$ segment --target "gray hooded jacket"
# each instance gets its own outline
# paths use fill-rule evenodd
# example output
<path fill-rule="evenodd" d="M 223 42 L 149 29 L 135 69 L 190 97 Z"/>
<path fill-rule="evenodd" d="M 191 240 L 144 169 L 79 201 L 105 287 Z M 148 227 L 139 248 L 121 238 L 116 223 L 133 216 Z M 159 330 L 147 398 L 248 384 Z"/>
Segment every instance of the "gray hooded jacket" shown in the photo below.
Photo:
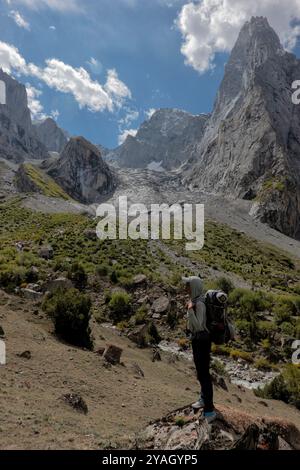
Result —
<path fill-rule="evenodd" d="M 187 278 L 183 278 L 184 282 L 190 285 L 191 291 L 191 300 L 193 304 L 194 308 L 189 308 L 187 312 L 187 328 L 193 335 L 199 332 L 208 331 L 206 324 L 206 307 L 204 301 L 203 281 L 200 278 L 195 276 L 192 276 Z"/>

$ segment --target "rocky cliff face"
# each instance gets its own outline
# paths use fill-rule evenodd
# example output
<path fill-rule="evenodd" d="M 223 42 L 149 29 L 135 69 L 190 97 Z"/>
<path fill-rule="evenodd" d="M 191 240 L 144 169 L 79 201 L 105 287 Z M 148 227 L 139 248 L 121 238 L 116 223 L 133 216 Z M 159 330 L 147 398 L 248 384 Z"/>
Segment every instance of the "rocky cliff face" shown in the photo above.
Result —
<path fill-rule="evenodd" d="M 47 149 L 38 139 L 33 128 L 31 120 L 30 112 L 28 107 L 26 90 L 24 86 L 0 69 L 0 80 L 5 83 L 6 95 L 6 104 L 0 104 L 0 157 L 17 162 L 35 158 L 40 159 L 44 159 L 48 157 Z"/>
<path fill-rule="evenodd" d="M 70 139 L 57 161 L 49 168 L 48 172 L 56 181 L 70 196 L 79 201 L 85 203 L 91 203 L 100 201 L 102 196 L 112 191 L 115 186 L 115 179 L 109 167 L 102 159 L 99 149 L 86 140 L 82 137 L 75 137 Z"/>
<path fill-rule="evenodd" d="M 35 121 L 34 125 L 38 139 L 44 144 L 48 151 L 51 151 L 60 153 L 63 149 L 67 143 L 68 139 L 66 133 L 61 129 L 57 125 L 55 121 L 51 118 L 48 118 L 42 121 L 36 122 Z"/>
<path fill-rule="evenodd" d="M 128 136 L 125 142 L 116 150 L 108 154 L 109 159 L 115 158 L 121 167 L 144 168 L 148 165 L 154 162 L 160 163 L 166 169 L 171 169 L 179 166 L 192 155 L 197 144 L 201 139 L 203 135 L 208 116 L 204 115 L 194 116 L 186 112 L 174 109 L 160 109 L 155 112 L 150 119 L 142 124 L 135 137 Z"/>
<path fill-rule="evenodd" d="M 257 17 L 246 23 L 241 31 L 226 68 L 225 75 L 218 94 L 212 115 L 197 151 L 197 156 L 190 159 L 185 166 L 185 183 L 213 192 L 224 193 L 231 196 L 253 200 L 251 214 L 287 235 L 300 238 L 300 144 L 299 140 L 300 122 L 300 107 L 292 103 L 291 83 L 300 77 L 300 62 L 295 56 L 284 51 L 276 34 L 265 18 Z"/>

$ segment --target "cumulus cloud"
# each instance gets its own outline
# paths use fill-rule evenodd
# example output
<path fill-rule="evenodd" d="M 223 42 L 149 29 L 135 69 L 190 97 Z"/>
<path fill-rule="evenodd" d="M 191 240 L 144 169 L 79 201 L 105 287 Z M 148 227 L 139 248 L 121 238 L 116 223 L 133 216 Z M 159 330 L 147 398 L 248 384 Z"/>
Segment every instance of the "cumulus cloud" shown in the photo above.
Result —
<path fill-rule="evenodd" d="M 149 108 L 146 112 L 145 110 L 145 115 L 148 120 L 149 120 L 156 111 L 156 109 L 154 108 Z"/>
<path fill-rule="evenodd" d="M 127 136 L 131 135 L 131 136 L 135 137 L 138 131 L 137 129 L 126 129 L 125 131 L 124 129 L 118 137 L 118 144 L 120 145 L 126 140 Z"/>
<path fill-rule="evenodd" d="M 29 24 L 17 10 L 11 10 L 8 15 L 9 17 L 13 19 L 16 24 L 21 28 L 23 28 L 29 31 L 30 30 L 30 26 Z"/>
<path fill-rule="evenodd" d="M 97 112 L 107 110 L 111 112 L 121 107 L 127 98 L 131 98 L 131 93 L 128 87 L 118 77 L 116 70 L 108 70 L 106 83 L 103 85 L 97 81 L 93 81 L 88 73 L 83 67 L 75 68 L 57 59 L 47 59 L 44 67 L 40 67 L 32 63 L 27 64 L 25 60 L 14 46 L 8 44 L 0 41 L 0 63 L 3 69 L 8 73 L 15 72 L 20 75 L 25 75 L 35 77 L 46 83 L 49 87 L 64 93 L 71 93 L 81 108 L 85 107 L 93 112 Z"/>
<path fill-rule="evenodd" d="M 46 118 L 47 116 L 44 112 L 43 106 L 39 100 L 39 98 L 42 93 L 42 92 L 34 87 L 27 83 L 26 86 L 27 95 L 28 101 L 28 106 L 30 110 L 31 114 L 33 120 L 42 120 Z"/>
<path fill-rule="evenodd" d="M 253 16 L 266 16 L 270 24 L 279 35 L 282 42 L 287 49 L 291 50 L 296 46 L 297 37 L 300 33 L 300 28 L 297 23 L 300 19 L 300 0 L 290 0 L 283 4 L 282 0 L 236 0 L 204 0 L 196 3 L 191 2 L 183 5 L 176 22 L 183 37 L 181 51 L 185 58 L 185 63 L 191 66 L 199 72 L 203 73 L 213 68 L 216 53 L 223 52 L 230 52 L 237 38 L 239 31 L 245 22 Z"/>
<path fill-rule="evenodd" d="M 123 82 L 119 80 L 118 75 L 115 69 L 110 69 L 107 73 L 107 80 L 104 86 L 104 90 L 111 96 L 117 106 L 120 108 L 126 98 L 132 98 L 131 93 L 128 87 Z"/>
<path fill-rule="evenodd" d="M 17 4 L 25 6 L 33 10 L 39 10 L 44 8 L 48 8 L 62 12 L 81 12 L 80 1 L 78 0 L 6 0 L 9 5 Z"/>

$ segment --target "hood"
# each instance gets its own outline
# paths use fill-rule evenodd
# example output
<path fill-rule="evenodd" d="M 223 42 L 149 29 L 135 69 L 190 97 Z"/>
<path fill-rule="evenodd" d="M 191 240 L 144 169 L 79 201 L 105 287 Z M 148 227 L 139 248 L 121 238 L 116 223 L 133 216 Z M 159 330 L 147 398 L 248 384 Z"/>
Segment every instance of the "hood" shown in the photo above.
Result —
<path fill-rule="evenodd" d="M 189 284 L 189 285 L 191 289 L 191 300 L 193 301 L 202 296 L 203 294 L 203 282 L 199 277 L 195 276 L 189 276 L 191 277 L 186 277 L 182 278 L 182 279 L 185 284 Z"/>

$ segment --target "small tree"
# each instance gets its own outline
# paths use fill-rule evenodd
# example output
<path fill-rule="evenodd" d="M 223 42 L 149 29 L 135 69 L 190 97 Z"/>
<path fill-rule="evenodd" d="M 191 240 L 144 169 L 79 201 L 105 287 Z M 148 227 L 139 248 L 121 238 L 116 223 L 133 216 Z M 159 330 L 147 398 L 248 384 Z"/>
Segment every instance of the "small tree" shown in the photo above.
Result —
<path fill-rule="evenodd" d="M 125 319 L 129 316 L 131 308 L 131 299 L 130 295 L 125 292 L 114 292 L 112 295 L 110 300 L 108 304 L 110 310 L 110 314 L 113 321 L 117 323 Z"/>
<path fill-rule="evenodd" d="M 82 290 L 86 287 L 87 283 L 87 275 L 83 266 L 78 263 L 73 263 L 69 271 L 68 272 L 68 278 L 71 279 L 74 285 L 77 289 Z"/>
<path fill-rule="evenodd" d="M 44 302 L 43 307 L 53 318 L 55 329 L 55 333 L 71 344 L 89 349 L 93 349 L 93 342 L 91 338 L 91 331 L 89 326 L 89 322 L 91 315 L 90 311 L 91 307 L 91 299 L 87 296 L 75 289 L 70 289 L 64 292 L 59 291 L 55 293 Z"/>

